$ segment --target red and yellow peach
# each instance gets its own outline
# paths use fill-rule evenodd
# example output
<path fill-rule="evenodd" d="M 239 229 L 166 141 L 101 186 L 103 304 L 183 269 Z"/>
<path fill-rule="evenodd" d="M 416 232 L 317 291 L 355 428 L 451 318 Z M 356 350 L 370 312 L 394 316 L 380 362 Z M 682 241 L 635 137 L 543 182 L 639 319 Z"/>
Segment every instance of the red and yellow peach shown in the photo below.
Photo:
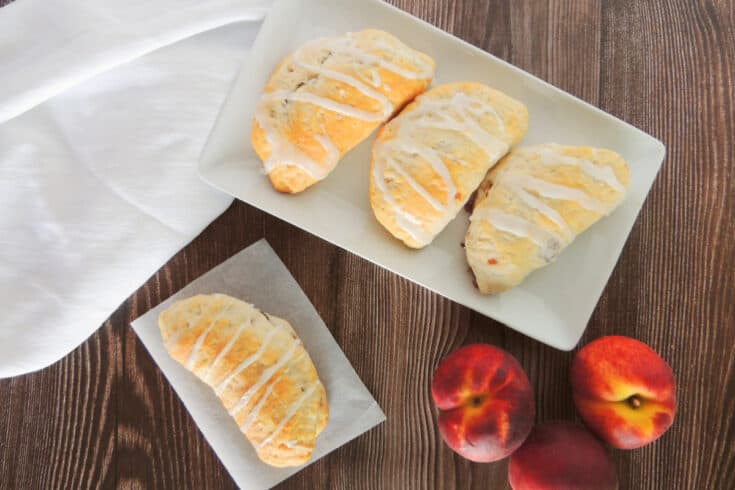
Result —
<path fill-rule="evenodd" d="M 449 447 L 465 458 L 478 462 L 492 462 L 506 457 L 522 444 L 532 427 L 535 413 L 533 393 L 527 377 L 517 360 L 507 352 L 487 344 L 476 344 L 463 347 L 453 352 L 441 362 L 434 375 L 431 388 L 433 400 L 440 411 L 438 418 L 440 434 Z"/>
<path fill-rule="evenodd" d="M 670 366 L 654 351 L 642 342 L 623 336 L 609 336 L 600 338 L 588 344 L 577 353 L 571 368 L 571 379 L 574 401 L 580 416 L 589 429 L 604 441 L 618 449 L 631 449 L 641 447 L 659 438 L 672 424 L 676 410 L 676 391 L 674 374 Z"/>

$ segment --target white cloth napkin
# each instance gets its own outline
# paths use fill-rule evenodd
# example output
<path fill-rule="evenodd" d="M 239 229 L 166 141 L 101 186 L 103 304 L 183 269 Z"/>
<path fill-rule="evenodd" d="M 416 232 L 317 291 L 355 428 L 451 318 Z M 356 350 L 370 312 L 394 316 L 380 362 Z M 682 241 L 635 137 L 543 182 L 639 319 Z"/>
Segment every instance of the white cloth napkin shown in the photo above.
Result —
<path fill-rule="evenodd" d="M 31 110 L 0 124 L 0 298 L 4 313 L 0 321 L 0 377 L 12 376 L 46 367 L 77 347 L 142 283 L 228 206 L 231 199 L 199 181 L 195 163 L 240 61 L 253 39 L 268 2 L 247 0 L 66 1 L 21 0 L 0 9 L 0 120 Z"/>

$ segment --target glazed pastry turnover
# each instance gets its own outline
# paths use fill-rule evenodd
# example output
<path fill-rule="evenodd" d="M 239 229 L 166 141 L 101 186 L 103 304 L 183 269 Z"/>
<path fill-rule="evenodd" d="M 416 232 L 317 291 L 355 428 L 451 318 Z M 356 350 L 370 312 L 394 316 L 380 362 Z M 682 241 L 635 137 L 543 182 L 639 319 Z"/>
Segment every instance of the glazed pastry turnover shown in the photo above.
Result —
<path fill-rule="evenodd" d="M 458 82 L 437 86 L 419 96 L 396 117 L 381 129 L 373 146 L 369 193 L 372 208 L 377 219 L 389 232 L 412 248 L 425 247 L 454 218 L 480 183 L 488 170 L 527 132 L 528 112 L 523 104 L 498 91 L 479 83 Z"/>
<path fill-rule="evenodd" d="M 478 192 L 465 240 L 466 257 L 473 271 L 479 290 L 484 293 L 497 293 L 517 285 L 531 272 L 552 262 L 573 239 L 602 217 L 612 212 L 625 196 L 629 180 L 627 163 L 617 154 L 605 149 L 544 144 L 515 149 L 489 172 Z"/>
<path fill-rule="evenodd" d="M 211 386 L 239 427 L 252 444 L 261 460 L 273 466 L 295 466 L 303 464 L 310 458 L 316 438 L 326 425 L 328 416 L 326 393 L 309 356 L 295 332 L 287 321 L 264 313 L 250 304 L 223 294 L 196 295 L 174 303 L 159 315 L 159 326 L 165 347 L 171 356 Z"/>
<path fill-rule="evenodd" d="M 434 75 L 434 62 L 430 57 L 408 47 L 390 34 L 371 29 L 336 37 L 320 39 L 309 42 L 290 54 L 276 67 L 257 106 L 251 137 L 253 147 L 261 159 L 273 186 L 279 191 L 293 193 L 301 191 L 326 177 L 336 165 L 340 157 L 367 137 L 371 132 L 426 88 Z"/>

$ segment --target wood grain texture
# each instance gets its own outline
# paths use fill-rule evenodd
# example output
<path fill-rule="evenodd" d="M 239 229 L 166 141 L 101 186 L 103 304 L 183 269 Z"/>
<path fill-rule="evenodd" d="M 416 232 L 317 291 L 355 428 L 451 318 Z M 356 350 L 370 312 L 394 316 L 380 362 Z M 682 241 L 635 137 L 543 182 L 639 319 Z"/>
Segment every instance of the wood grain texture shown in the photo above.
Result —
<path fill-rule="evenodd" d="M 355 368 L 388 415 L 388 421 L 282 483 L 278 488 L 373 489 L 467 489 L 508 488 L 506 463 L 472 464 L 456 456 L 439 440 L 428 382 L 439 360 L 459 345 L 480 341 L 500 345 L 520 359 L 536 391 L 538 420 L 576 419 L 567 377 L 572 355 L 546 347 L 238 201 L 131 296 L 91 338 L 62 361 L 38 373 L 0 382 L 0 488 L 234 488 L 232 481 L 131 329 L 129 322 L 245 246 L 265 237 L 284 261 L 324 319 Z M 613 451 L 622 489 L 735 489 L 735 260 L 735 1 L 675 0 L 624 1 L 504 0 L 397 0 L 392 3 L 548 81 L 660 138 L 668 148 L 666 161 L 626 245 L 625 250 L 594 313 L 582 343 L 607 334 L 629 335 L 649 344 L 670 362 L 679 379 L 679 411 L 675 425 L 659 442 L 635 451 Z"/>

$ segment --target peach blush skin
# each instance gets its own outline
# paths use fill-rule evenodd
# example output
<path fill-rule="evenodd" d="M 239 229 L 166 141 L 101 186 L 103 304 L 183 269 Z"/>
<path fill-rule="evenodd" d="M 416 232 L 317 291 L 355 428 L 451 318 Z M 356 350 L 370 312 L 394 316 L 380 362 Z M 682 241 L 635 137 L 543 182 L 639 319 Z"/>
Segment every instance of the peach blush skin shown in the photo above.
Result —
<path fill-rule="evenodd" d="M 508 470 L 510 483 L 513 490 L 613 490 L 617 488 L 617 480 L 614 465 L 607 451 L 598 440 L 582 427 L 570 422 L 560 421 L 547 423 L 535 427 L 525 442 L 511 457 Z"/>
<path fill-rule="evenodd" d="M 593 341 L 578 352 L 572 364 L 571 375 L 574 402 L 581 417 L 590 430 L 607 443 L 619 449 L 634 449 L 645 445 L 659 438 L 672 425 L 676 411 L 675 379 L 671 367 L 654 351 L 642 342 L 623 336 L 608 336 Z"/>
<path fill-rule="evenodd" d="M 433 377 L 432 386 L 432 397 L 439 410 L 438 422 L 440 433 L 448 446 L 465 458 L 478 462 L 491 462 L 505 458 L 521 445 L 531 430 L 535 415 L 533 392 L 525 372 L 515 358 L 507 352 L 487 344 L 474 344 L 457 349 L 441 362 Z"/>

